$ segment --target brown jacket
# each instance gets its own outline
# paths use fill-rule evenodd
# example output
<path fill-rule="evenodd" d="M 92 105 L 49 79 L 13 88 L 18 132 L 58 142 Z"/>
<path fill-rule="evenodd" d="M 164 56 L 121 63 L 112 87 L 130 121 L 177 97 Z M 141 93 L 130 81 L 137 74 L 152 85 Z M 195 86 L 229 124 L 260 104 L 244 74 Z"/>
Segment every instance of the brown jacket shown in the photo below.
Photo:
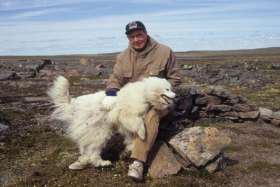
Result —
<path fill-rule="evenodd" d="M 167 79 L 173 86 L 177 86 L 180 82 L 180 78 L 178 70 L 176 66 L 175 56 L 170 48 L 164 45 L 158 43 L 153 39 L 150 36 L 146 47 L 143 51 L 139 52 L 136 51 L 130 46 L 117 56 L 116 62 L 114 66 L 113 71 L 107 83 L 107 89 L 114 88 L 120 88 L 129 82 L 134 82 L 142 78 L 150 76 L 155 76 Z"/>

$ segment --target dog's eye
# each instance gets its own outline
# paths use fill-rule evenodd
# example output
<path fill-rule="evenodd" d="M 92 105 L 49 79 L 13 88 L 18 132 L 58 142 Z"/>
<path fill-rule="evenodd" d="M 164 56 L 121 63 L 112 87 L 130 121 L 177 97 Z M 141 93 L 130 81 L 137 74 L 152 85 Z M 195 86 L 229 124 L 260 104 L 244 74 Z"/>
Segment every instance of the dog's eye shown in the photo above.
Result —
<path fill-rule="evenodd" d="M 170 91 L 169 87 L 168 89 L 167 87 L 166 91 Z"/>

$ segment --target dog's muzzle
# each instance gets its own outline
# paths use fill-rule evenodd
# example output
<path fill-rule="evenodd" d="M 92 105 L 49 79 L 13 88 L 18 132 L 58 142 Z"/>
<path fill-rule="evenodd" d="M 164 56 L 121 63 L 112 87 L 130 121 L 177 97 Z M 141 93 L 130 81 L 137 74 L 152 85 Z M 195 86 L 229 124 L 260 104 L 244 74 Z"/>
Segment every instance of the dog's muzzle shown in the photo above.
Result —
<path fill-rule="evenodd" d="M 174 98 L 168 97 L 167 95 L 163 94 L 159 95 L 162 97 L 167 104 L 172 104 L 174 102 Z"/>

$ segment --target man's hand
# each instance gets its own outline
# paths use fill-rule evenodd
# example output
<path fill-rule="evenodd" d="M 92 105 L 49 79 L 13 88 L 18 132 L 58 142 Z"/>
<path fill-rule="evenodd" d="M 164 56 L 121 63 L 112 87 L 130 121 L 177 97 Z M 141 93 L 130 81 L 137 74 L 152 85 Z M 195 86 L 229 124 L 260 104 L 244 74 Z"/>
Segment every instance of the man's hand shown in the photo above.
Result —
<path fill-rule="evenodd" d="M 111 110 L 116 101 L 117 92 L 120 90 L 116 88 L 109 88 L 111 89 L 107 89 L 105 92 L 106 96 L 103 100 L 102 103 L 104 109 L 107 110 Z"/>

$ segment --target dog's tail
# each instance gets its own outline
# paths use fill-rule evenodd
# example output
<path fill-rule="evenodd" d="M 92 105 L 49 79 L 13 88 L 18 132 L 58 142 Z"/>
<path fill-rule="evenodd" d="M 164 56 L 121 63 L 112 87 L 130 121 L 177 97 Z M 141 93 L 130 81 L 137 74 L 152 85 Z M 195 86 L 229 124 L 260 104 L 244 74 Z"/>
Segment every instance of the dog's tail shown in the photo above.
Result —
<path fill-rule="evenodd" d="M 55 107 L 55 109 L 52 115 L 52 118 L 61 119 L 59 120 L 67 120 L 70 116 L 68 115 L 72 115 L 70 113 L 71 108 L 70 106 L 71 98 L 69 94 L 69 82 L 66 78 L 62 76 L 58 76 L 54 82 L 53 86 L 49 89 L 47 93 Z"/>

